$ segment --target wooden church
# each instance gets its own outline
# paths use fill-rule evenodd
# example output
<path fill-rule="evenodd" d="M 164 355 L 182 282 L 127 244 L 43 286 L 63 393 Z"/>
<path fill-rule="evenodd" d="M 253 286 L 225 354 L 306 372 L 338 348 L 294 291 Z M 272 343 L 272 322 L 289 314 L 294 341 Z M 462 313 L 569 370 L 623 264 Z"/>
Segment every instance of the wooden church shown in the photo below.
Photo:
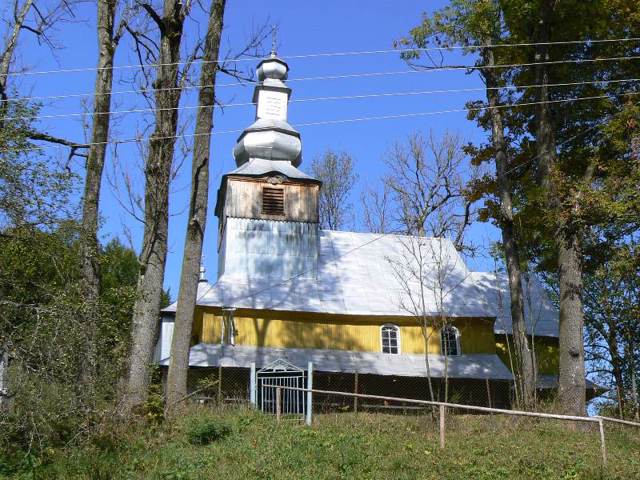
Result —
<path fill-rule="evenodd" d="M 512 380 L 509 358 L 511 327 L 507 279 L 494 273 L 470 271 L 448 239 L 322 230 L 319 225 L 318 199 L 322 183 L 298 169 L 302 161 L 301 135 L 289 124 L 287 112 L 291 89 L 285 84 L 289 66 L 274 54 L 258 64 L 255 92 L 256 120 L 239 137 L 233 153 L 238 167 L 222 177 L 215 212 L 219 222 L 217 248 L 219 262 L 217 280 L 211 283 L 201 276 L 190 356 L 191 379 L 210 374 L 220 377 L 219 396 L 256 399 L 256 373 L 276 363 L 307 374 L 308 364 L 312 363 L 314 387 L 411 398 L 428 398 L 427 375 L 439 390 L 445 377 L 450 385 L 449 399 L 498 406 L 509 405 Z M 539 284 L 532 280 L 526 283 L 528 333 L 533 336 L 541 388 L 555 388 L 558 369 L 558 314 Z M 415 312 L 406 307 L 413 294 L 406 286 L 419 290 L 417 282 L 399 282 L 397 265 L 405 260 L 406 243 L 417 241 L 448 262 L 448 275 L 438 294 L 423 296 L 422 313 L 433 317 L 434 322 L 424 329 Z M 156 358 L 162 367 L 168 366 L 176 303 L 163 310 Z M 436 320 L 446 315 L 446 326 Z"/>

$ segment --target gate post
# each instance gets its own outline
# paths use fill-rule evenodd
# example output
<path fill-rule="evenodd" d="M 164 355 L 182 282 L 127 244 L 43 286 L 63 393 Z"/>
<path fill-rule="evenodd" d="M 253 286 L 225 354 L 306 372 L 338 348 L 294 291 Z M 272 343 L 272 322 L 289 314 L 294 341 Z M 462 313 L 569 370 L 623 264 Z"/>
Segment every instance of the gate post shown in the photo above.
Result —
<path fill-rule="evenodd" d="M 307 380 L 306 405 L 306 409 L 305 422 L 307 426 L 311 426 L 312 422 L 312 410 L 313 408 L 312 397 L 313 399 L 311 390 L 313 387 L 313 363 L 308 361 Z"/>
<path fill-rule="evenodd" d="M 281 404 L 282 394 L 282 388 L 280 387 L 276 387 L 275 392 L 275 400 L 276 404 L 275 407 L 276 419 L 278 423 L 280 422 L 282 407 L 281 408 L 282 402 Z"/>
<path fill-rule="evenodd" d="M 256 380 L 256 366 L 255 362 L 252 362 L 250 368 L 250 404 L 255 407 L 257 406 L 257 402 L 256 387 L 257 389 Z"/>

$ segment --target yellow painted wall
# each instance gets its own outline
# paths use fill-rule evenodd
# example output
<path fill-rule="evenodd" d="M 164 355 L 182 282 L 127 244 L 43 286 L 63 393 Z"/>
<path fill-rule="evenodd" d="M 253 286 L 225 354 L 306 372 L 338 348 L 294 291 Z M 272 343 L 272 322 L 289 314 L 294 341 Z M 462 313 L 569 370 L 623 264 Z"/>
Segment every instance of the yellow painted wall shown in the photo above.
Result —
<path fill-rule="evenodd" d="M 537 362 L 538 373 L 548 375 L 557 375 L 559 372 L 559 362 L 558 339 L 550 337 L 536 337 L 534 341 L 535 351 Z M 510 364 L 505 335 L 500 335 L 496 337 L 496 349 L 499 356 L 505 364 L 510 368 Z M 509 347 L 513 353 L 514 346 L 512 337 L 509 335 Z"/>
<path fill-rule="evenodd" d="M 416 354 L 425 353 L 425 340 L 416 321 L 410 318 L 373 317 L 330 315 L 288 312 L 238 311 L 234 314 L 236 332 L 235 341 L 236 345 L 246 345 L 282 348 L 312 348 L 380 352 L 380 326 L 386 323 L 392 323 L 400 326 L 401 340 L 401 353 Z M 462 318 L 451 321 L 461 332 L 461 348 L 463 353 L 495 353 L 495 344 L 492 319 Z M 216 308 L 198 311 L 194 320 L 194 342 L 213 343 L 220 343 L 222 315 Z M 430 328 L 428 332 L 429 353 L 440 353 L 440 333 Z"/>

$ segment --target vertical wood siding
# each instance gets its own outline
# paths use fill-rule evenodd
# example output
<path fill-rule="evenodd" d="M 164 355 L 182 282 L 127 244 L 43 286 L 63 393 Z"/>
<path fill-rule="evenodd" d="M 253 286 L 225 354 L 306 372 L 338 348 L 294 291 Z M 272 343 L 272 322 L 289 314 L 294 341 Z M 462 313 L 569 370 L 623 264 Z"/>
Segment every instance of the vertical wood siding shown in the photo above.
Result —
<path fill-rule="evenodd" d="M 271 312 L 267 314 L 262 312 L 251 315 L 244 312 L 239 312 L 233 317 L 236 329 L 235 341 L 237 345 L 261 346 L 279 348 L 313 348 L 377 352 L 381 351 L 380 327 L 386 323 L 393 323 L 400 326 L 401 342 L 401 353 L 420 354 L 425 352 L 425 339 L 417 322 L 407 318 L 369 318 L 333 315 L 320 315 Z M 496 353 L 492 321 L 488 319 L 461 318 L 453 320 L 453 324 L 460 330 L 462 353 Z M 216 344 L 220 342 L 222 315 L 212 310 L 201 310 L 196 314 L 200 317 L 194 324 L 194 341 Z M 440 331 L 430 328 L 428 332 L 428 353 L 440 353 Z"/>
<path fill-rule="evenodd" d="M 550 337 L 536 337 L 534 342 L 538 373 L 545 375 L 557 375 L 559 372 L 559 360 L 558 339 Z M 509 355 L 505 335 L 496 335 L 496 349 L 499 356 L 506 366 L 510 367 Z M 512 353 L 514 348 L 512 336 L 509 334 L 509 347 Z"/>
<path fill-rule="evenodd" d="M 224 217 L 249 218 L 259 218 L 316 223 L 318 222 L 318 205 L 319 185 L 309 183 L 285 183 L 272 185 L 263 179 L 240 179 L 228 178 L 227 191 L 224 212 Z M 262 191 L 264 187 L 280 189 L 284 189 L 284 216 L 262 214 Z"/>

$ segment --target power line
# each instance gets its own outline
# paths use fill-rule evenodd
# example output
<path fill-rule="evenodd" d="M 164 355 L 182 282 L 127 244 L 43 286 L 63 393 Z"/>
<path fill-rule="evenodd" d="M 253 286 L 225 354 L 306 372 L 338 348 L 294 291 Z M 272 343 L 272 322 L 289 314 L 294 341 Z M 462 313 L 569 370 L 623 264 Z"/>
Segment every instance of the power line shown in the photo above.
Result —
<path fill-rule="evenodd" d="M 481 87 L 467 88 L 401 92 L 391 92 L 353 95 L 314 97 L 290 100 L 290 103 L 305 103 L 323 101 L 330 101 L 353 100 L 375 98 L 414 96 L 438 94 L 482 92 L 488 90 L 511 90 L 540 88 L 540 84 L 529 84 L 498 87 Z M 190 110 L 199 108 L 198 104 L 184 106 L 161 108 L 144 108 L 90 113 L 92 112 L 81 112 L 47 115 L 6 117 L 5 120 L 33 119 L 31 120 L 56 119 L 75 117 L 81 117 L 87 115 L 123 115 L 131 113 L 147 113 L 159 111 Z M 557 87 L 604 84 L 614 84 L 634 82 L 640 82 L 640 78 L 633 78 L 629 79 L 620 79 L 604 81 L 600 80 L 546 84 L 545 87 Z M 254 106 L 255 102 L 242 102 L 223 105 L 223 108 Z"/>
<path fill-rule="evenodd" d="M 398 235 L 401 231 L 395 230 L 390 232 L 375 234 L 376 237 L 357 246 L 326 262 L 326 264 L 333 263 L 363 248 L 391 235 Z M 256 290 L 245 295 L 234 299 L 236 302 L 242 300 L 253 297 L 273 288 L 285 285 L 308 273 L 310 273 L 315 269 L 309 269 L 280 281 L 273 285 Z M 606 116 L 602 121 L 591 127 L 581 131 L 560 143 L 556 145 L 556 148 L 561 147 L 594 130 L 602 126 L 607 119 L 611 118 L 613 114 Z M 541 154 L 537 154 L 530 159 L 523 163 L 506 171 L 505 175 L 515 170 L 531 163 L 539 158 Z M 207 295 L 216 284 L 212 284 L 203 294 L 198 297 L 198 301 Z"/>
<path fill-rule="evenodd" d="M 640 56 L 623 56 L 621 57 L 607 57 L 591 59 L 575 59 L 537 62 L 473 66 L 475 65 L 453 65 L 420 69 L 415 69 L 398 71 L 372 72 L 291 78 L 286 82 L 338 80 L 345 79 L 380 77 L 422 73 L 450 71 L 460 71 L 526 67 L 526 66 L 591 63 L 611 61 L 626 61 L 640 59 Z M 221 84 L 215 84 L 193 85 L 177 87 L 168 87 L 157 89 L 133 89 L 111 92 L 110 95 L 145 93 L 151 93 L 160 91 L 189 90 L 205 87 L 225 88 L 243 86 L 255 86 L 258 81 L 238 81 L 233 83 Z M 4 100 L 8 102 L 15 102 L 52 99 L 57 100 L 69 98 L 91 97 L 95 94 L 91 92 L 73 94 L 42 96 L 19 97 Z"/>
<path fill-rule="evenodd" d="M 625 95 L 638 95 L 640 92 L 630 91 L 617 94 L 611 94 L 544 101 L 539 101 L 509 104 L 504 104 L 493 107 L 486 106 L 482 107 L 464 108 L 425 112 L 421 112 L 394 114 L 343 119 L 329 120 L 301 123 L 295 124 L 296 127 L 303 127 L 327 125 L 353 123 L 367 121 L 383 120 L 418 117 L 429 116 L 452 113 L 471 112 L 477 112 L 489 110 L 492 108 L 499 109 L 523 107 L 544 104 L 554 104 L 603 99 L 611 99 Z M 65 146 L 47 144 L 44 148 L 88 147 L 94 145 L 135 143 L 146 139 L 143 137 L 120 140 L 114 140 L 103 142 L 96 142 Z M 197 137 L 203 135 L 218 135 L 236 133 L 240 133 L 244 131 L 243 129 L 230 130 L 167 136 L 155 137 L 155 140 L 160 140 Z M 19 149 L 4 149 L 3 152 L 12 151 L 19 151 Z"/>
<path fill-rule="evenodd" d="M 616 43 L 640 41 L 640 37 L 632 37 L 628 38 L 581 40 L 546 42 L 536 42 L 505 44 L 499 44 L 472 46 L 454 45 L 443 47 L 406 48 L 359 51 L 327 52 L 283 56 L 279 58 L 287 60 L 348 56 L 369 55 L 412 52 L 448 51 L 455 50 L 476 50 L 533 46 L 540 45 L 576 45 L 581 44 L 586 45 L 606 43 Z M 262 60 L 255 57 L 241 57 L 235 59 L 213 60 L 202 60 L 187 62 L 118 65 L 110 67 L 81 67 L 29 72 L 10 72 L 5 76 L 29 76 L 68 73 L 78 73 L 100 71 L 109 69 L 116 70 L 124 69 L 155 68 L 162 66 L 177 66 L 214 63 L 218 64 L 233 63 Z"/>

